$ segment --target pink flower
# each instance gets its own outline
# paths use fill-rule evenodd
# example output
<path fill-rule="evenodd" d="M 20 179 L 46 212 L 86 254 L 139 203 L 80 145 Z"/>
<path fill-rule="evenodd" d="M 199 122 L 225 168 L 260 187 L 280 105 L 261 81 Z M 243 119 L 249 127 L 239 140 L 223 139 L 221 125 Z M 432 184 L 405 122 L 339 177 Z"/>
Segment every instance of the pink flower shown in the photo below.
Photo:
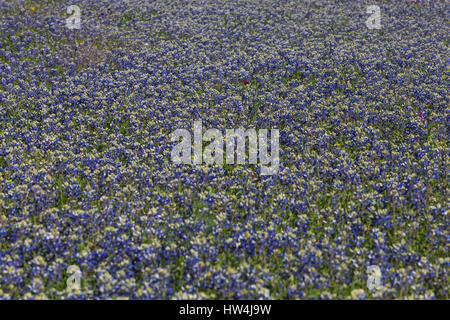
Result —
<path fill-rule="evenodd" d="M 428 124 L 427 123 L 427 118 L 425 110 L 420 110 L 422 111 L 417 112 L 418 119 L 416 119 L 424 125 Z"/>

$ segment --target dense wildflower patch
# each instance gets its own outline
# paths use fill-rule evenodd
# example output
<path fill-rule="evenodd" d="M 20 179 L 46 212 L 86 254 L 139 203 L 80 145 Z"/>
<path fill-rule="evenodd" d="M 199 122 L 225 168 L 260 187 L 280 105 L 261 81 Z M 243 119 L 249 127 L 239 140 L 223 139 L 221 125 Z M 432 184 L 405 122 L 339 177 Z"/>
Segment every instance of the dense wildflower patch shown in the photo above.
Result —
<path fill-rule="evenodd" d="M 449 3 L 445 1 L 380 1 L 382 27 L 378 31 L 366 28 L 366 7 L 374 1 L 309 1 L 308 12 L 303 12 L 302 1 L 240 1 L 236 0 L 158 1 L 72 1 L 81 8 L 81 29 L 66 28 L 67 3 L 58 1 L 0 1 L 0 259 L 0 299 L 127 298 L 131 299 L 226 298 L 242 299 L 413 298 L 448 298 L 448 227 L 448 143 L 449 107 L 448 22 Z M 169 157 L 174 144 L 169 134 L 179 128 L 191 129 L 195 120 L 210 128 L 278 128 L 280 135 L 280 161 L 278 174 L 262 176 L 257 165 L 175 165 Z M 367 266 L 379 265 L 383 286 L 375 293 L 366 288 Z M 81 290 L 69 290 L 66 284 L 70 265 L 80 266 Z"/>

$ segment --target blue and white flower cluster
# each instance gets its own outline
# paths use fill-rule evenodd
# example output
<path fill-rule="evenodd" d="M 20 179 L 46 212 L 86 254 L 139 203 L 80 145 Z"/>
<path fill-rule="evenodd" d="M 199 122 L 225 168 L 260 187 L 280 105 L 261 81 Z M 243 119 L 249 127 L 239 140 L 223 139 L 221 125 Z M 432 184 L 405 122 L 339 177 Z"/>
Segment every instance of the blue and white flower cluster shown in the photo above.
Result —
<path fill-rule="evenodd" d="M 183 299 L 316 299 L 357 298 L 448 299 L 449 242 L 448 157 L 449 126 L 448 1 L 380 1 L 381 29 L 366 28 L 367 8 L 373 1 L 309 1 L 308 13 L 304 14 L 301 1 L 176 0 L 80 1 L 67 2 L 26 0 L 0 2 L 0 269 L 0 299 Z M 277 129 L 279 133 L 279 165 L 276 175 L 261 175 L 259 164 L 190 165 L 171 161 L 172 131 L 191 128 L 200 119 L 204 128 Z M 372 291 L 366 287 L 368 266 L 379 266 L 382 287 Z M 66 27 L 68 5 L 80 7 L 80 29 Z M 80 286 L 68 287 L 70 265 L 81 273 Z"/>

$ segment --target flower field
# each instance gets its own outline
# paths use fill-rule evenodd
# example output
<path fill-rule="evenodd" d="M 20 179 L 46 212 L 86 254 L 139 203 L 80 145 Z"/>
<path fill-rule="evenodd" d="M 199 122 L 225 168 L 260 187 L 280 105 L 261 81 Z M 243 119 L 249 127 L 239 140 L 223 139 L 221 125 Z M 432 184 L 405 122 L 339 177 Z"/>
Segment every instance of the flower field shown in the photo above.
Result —
<path fill-rule="evenodd" d="M 263 0 L 49 1 L 0 1 L 0 299 L 449 299 L 449 133 L 449 2 L 442 0 L 391 1 Z M 192 130 L 193 122 L 202 119 L 203 128 L 279 129 L 280 160 L 277 174 L 262 176 L 259 164 L 194 165 L 174 164 L 170 156 L 174 144 L 170 134 L 178 129 Z M 367 28 L 367 6 L 375 4 L 381 8 L 381 28 Z M 376 265 L 381 270 L 381 287 L 369 291 L 367 267 Z M 68 5 L 80 7 L 80 29 L 67 28 Z M 79 267 L 82 282 L 75 290 L 68 288 L 69 266 Z"/>

